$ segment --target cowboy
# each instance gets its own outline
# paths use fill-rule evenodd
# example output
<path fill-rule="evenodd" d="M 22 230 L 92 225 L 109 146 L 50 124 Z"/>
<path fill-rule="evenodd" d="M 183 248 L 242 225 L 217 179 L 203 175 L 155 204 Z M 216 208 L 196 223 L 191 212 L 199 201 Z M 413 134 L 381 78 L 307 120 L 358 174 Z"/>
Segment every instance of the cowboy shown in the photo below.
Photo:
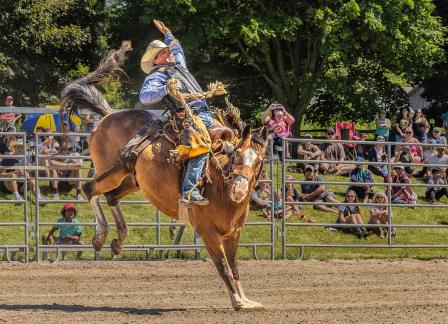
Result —
<path fill-rule="evenodd" d="M 152 41 L 149 45 L 141 60 L 141 69 L 148 75 L 145 79 L 140 94 L 140 101 L 144 104 L 149 104 L 160 103 L 167 109 L 174 113 L 182 112 L 183 108 L 178 101 L 168 95 L 167 83 L 170 78 L 176 79 L 179 84 L 181 92 L 198 93 L 203 91 L 192 74 L 188 71 L 183 50 L 181 46 L 167 27 L 160 21 L 154 19 L 154 24 L 165 37 L 164 42 L 157 40 Z M 189 159 L 187 168 L 184 177 L 181 190 L 184 203 L 190 203 L 198 205 L 206 205 L 209 203 L 208 199 L 202 196 L 197 187 L 203 169 L 208 157 L 208 152 Z M 188 103 L 194 113 L 198 115 L 207 128 L 212 128 L 214 125 L 214 120 L 209 110 L 205 100 L 193 100 Z"/>

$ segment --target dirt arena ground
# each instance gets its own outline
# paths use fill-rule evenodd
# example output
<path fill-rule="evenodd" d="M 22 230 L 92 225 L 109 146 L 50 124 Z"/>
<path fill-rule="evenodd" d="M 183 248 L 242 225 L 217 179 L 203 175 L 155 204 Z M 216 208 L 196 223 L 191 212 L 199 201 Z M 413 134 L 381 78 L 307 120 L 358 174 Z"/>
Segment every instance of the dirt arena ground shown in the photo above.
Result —
<path fill-rule="evenodd" d="M 32 264 L 0 263 L 0 322 L 17 323 L 81 323 L 86 322 L 109 323 L 131 323 L 144 322 L 167 323 L 377 323 L 442 323 L 448 321 L 448 261 L 378 260 L 362 261 L 240 261 L 240 269 L 247 296 L 266 305 L 264 310 L 235 312 L 231 307 L 227 292 L 211 261 L 174 261 L 143 263 L 78 263 Z"/>

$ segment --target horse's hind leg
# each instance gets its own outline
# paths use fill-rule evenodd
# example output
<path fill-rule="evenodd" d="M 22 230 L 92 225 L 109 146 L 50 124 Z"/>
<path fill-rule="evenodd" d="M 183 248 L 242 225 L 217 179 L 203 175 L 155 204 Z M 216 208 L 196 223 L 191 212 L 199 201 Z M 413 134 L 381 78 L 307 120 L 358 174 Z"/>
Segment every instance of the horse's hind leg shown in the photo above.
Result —
<path fill-rule="evenodd" d="M 136 187 L 130 178 L 126 178 L 121 185 L 117 188 L 105 194 L 111 213 L 114 218 L 116 224 L 117 232 L 117 239 L 113 239 L 111 243 L 111 248 L 114 254 L 117 255 L 122 251 L 123 244 L 128 232 L 126 222 L 123 216 L 123 214 L 119 205 L 119 200 L 129 194 L 138 190 L 138 187 Z"/>
<path fill-rule="evenodd" d="M 224 241 L 224 247 L 228 262 L 230 267 L 232 271 L 235 287 L 237 292 L 239 296 L 244 302 L 248 303 L 254 307 L 252 308 L 262 308 L 263 306 L 261 303 L 249 300 L 245 295 L 242 287 L 239 275 L 237 264 L 237 252 L 239 244 L 240 235 L 239 233 L 235 238 L 231 238 Z"/>
<path fill-rule="evenodd" d="M 112 190 L 119 186 L 127 173 L 123 170 L 122 172 L 117 172 L 99 181 L 95 179 L 83 185 L 83 190 L 86 195 L 88 200 L 94 211 L 95 216 L 97 223 L 97 225 L 92 243 L 93 246 L 96 251 L 100 251 L 106 240 L 108 232 L 108 224 L 106 218 L 102 209 L 99 202 L 99 195 Z"/>

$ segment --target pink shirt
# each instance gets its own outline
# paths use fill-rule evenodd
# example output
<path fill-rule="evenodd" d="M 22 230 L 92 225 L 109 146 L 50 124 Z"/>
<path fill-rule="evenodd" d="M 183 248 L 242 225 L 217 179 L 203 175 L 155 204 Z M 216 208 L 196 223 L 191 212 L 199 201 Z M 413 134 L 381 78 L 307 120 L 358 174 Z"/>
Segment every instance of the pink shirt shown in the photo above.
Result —
<path fill-rule="evenodd" d="M 270 119 L 268 123 L 268 128 L 275 134 L 279 136 L 287 137 L 291 137 L 290 125 L 286 122 L 283 120 L 278 121 L 274 119 Z"/>

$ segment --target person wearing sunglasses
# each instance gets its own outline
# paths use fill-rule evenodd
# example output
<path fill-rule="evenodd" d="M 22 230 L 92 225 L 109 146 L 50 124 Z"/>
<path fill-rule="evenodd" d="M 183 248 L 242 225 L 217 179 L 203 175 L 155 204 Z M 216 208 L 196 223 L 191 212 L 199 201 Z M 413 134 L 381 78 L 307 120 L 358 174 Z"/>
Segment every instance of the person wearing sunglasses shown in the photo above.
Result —
<path fill-rule="evenodd" d="M 278 103 L 272 103 L 268 108 L 262 115 L 263 124 L 267 127 L 268 130 L 271 135 L 274 142 L 274 146 L 276 153 L 282 148 L 283 142 L 283 138 L 291 137 L 291 127 L 295 120 L 293 116 L 287 112 L 284 106 Z M 290 153 L 288 144 L 285 148 L 285 154 L 286 158 L 290 158 Z"/>
<path fill-rule="evenodd" d="M 423 156 L 423 152 L 422 145 L 418 145 L 419 141 L 413 136 L 413 131 L 411 127 L 407 127 L 405 131 L 405 135 L 400 144 L 396 146 L 395 150 L 394 159 L 395 162 L 408 163 L 421 163 Z M 414 168 L 407 166 L 405 169 L 408 174 L 412 175 Z"/>
<path fill-rule="evenodd" d="M 343 145 L 337 141 L 332 143 L 323 143 L 318 147 L 323 153 L 323 160 L 334 161 L 339 161 L 342 163 L 336 163 L 324 162 L 319 164 L 320 171 L 328 174 L 344 176 L 349 174 L 354 168 L 354 166 L 350 164 L 342 164 L 346 157 Z M 326 140 L 337 140 L 336 133 L 333 128 L 328 128 L 326 132 Z"/>
<path fill-rule="evenodd" d="M 426 143 L 427 139 L 427 135 L 430 129 L 430 127 L 429 123 L 425 117 L 423 113 L 422 109 L 417 109 L 413 119 L 413 123 L 412 126 L 414 133 L 414 137 L 421 143 Z"/>
<path fill-rule="evenodd" d="M 367 236 L 367 229 L 363 226 L 363 222 L 359 206 L 350 204 L 357 203 L 358 198 L 356 192 L 352 190 L 348 190 L 344 202 L 348 204 L 339 205 L 338 210 L 338 217 L 335 224 L 356 224 L 360 226 L 348 228 L 342 228 L 342 232 L 348 232 L 353 234 L 360 238 Z"/>

